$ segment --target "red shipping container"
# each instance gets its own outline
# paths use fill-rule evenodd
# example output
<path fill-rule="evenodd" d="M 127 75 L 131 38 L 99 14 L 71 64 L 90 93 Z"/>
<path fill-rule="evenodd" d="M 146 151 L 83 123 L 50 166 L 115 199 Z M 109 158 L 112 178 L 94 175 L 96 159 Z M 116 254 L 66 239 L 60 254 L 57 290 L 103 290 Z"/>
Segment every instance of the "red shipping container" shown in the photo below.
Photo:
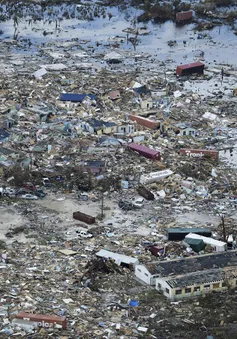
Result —
<path fill-rule="evenodd" d="M 82 221 L 88 224 L 92 224 L 95 223 L 95 217 L 93 217 L 89 215 L 85 214 L 81 212 L 77 211 L 78 212 L 73 212 L 73 219 L 77 219 L 76 220 Z"/>
<path fill-rule="evenodd" d="M 61 325 L 63 329 L 66 329 L 67 328 L 67 324 L 66 317 L 54 316 L 49 315 L 35 314 L 23 312 L 19 312 L 19 313 L 15 315 L 15 318 L 25 320 L 27 320 L 31 322 L 34 322 L 37 327 L 54 328 L 56 324 L 57 324 Z"/>
<path fill-rule="evenodd" d="M 204 64 L 200 62 L 196 62 L 194 63 L 193 63 L 177 66 L 176 70 L 176 74 L 179 75 L 187 75 L 191 74 L 196 73 L 202 74 L 204 70 Z"/>
<path fill-rule="evenodd" d="M 160 123 L 146 118 L 134 115 L 130 115 L 130 119 L 133 121 L 134 121 L 138 122 L 136 123 L 147 128 L 151 129 L 155 129 L 159 127 Z"/>
<path fill-rule="evenodd" d="M 214 150 L 198 149 L 180 149 L 180 153 L 185 155 L 191 158 L 199 158 L 210 157 L 218 161 L 219 157 L 219 152 Z"/>
<path fill-rule="evenodd" d="M 185 21 L 187 20 L 191 20 L 192 18 L 192 13 L 193 15 L 192 11 L 182 11 L 184 12 L 180 12 L 176 13 L 176 21 L 179 22 Z"/>
<path fill-rule="evenodd" d="M 139 154 L 144 156 L 144 157 L 156 160 L 160 160 L 160 152 L 153 149 L 151 149 L 143 145 L 140 145 L 135 143 L 131 143 L 127 146 L 132 150 L 138 152 Z"/>

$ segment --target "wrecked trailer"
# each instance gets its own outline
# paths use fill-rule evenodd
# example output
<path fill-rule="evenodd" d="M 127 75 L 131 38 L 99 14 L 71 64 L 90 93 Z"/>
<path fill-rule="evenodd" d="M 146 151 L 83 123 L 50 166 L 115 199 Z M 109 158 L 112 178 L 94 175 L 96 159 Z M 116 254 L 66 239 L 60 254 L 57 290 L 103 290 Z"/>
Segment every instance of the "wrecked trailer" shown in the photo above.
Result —
<path fill-rule="evenodd" d="M 93 224 L 97 221 L 95 221 L 95 217 L 93 217 L 91 216 L 78 211 L 77 212 L 73 212 L 73 219 L 80 221 L 82 221 L 88 224 Z"/>

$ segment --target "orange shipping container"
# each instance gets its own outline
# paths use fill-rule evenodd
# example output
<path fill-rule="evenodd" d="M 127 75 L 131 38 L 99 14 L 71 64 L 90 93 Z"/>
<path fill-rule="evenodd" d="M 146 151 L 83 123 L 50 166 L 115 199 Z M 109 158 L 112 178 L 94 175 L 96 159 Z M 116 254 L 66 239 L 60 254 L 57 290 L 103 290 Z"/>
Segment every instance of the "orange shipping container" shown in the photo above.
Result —
<path fill-rule="evenodd" d="M 192 63 L 183 65 L 177 66 L 176 70 L 176 74 L 181 76 L 185 75 L 189 75 L 195 73 L 197 73 L 202 74 L 204 70 L 204 64 L 200 62 L 196 62 Z"/>
<path fill-rule="evenodd" d="M 155 129 L 159 128 L 160 123 L 152 120 L 135 115 L 130 115 L 130 119 L 133 121 L 134 121 L 138 122 L 136 123 L 144 127 L 151 129 Z"/>

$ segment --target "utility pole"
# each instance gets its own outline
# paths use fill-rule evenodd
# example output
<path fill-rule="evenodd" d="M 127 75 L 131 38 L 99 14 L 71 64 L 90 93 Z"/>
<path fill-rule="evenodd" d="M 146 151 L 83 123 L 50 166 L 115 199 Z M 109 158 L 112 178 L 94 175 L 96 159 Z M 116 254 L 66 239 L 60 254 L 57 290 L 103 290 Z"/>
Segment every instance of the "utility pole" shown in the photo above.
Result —
<path fill-rule="evenodd" d="M 222 86 L 224 75 L 224 69 L 222 67 L 221 72 L 221 84 Z"/>

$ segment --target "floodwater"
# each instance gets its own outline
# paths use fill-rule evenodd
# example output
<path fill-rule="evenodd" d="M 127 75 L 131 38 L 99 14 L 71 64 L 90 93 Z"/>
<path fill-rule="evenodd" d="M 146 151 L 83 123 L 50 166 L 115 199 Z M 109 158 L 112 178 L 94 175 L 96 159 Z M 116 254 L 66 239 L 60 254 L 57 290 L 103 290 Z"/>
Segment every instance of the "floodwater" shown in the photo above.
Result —
<path fill-rule="evenodd" d="M 237 44 L 237 37 L 229 26 L 218 26 L 209 31 L 195 32 L 193 23 L 179 27 L 173 21 L 168 21 L 162 24 L 146 23 L 137 23 L 136 19 L 142 12 L 131 7 L 123 10 L 118 6 L 110 7 L 96 6 L 92 1 L 92 5 L 71 5 L 66 4 L 48 7 L 44 12 L 39 5 L 30 6 L 25 8 L 15 23 L 12 16 L 4 22 L 0 22 L 0 41 L 11 42 L 15 34 L 17 43 L 8 45 L 9 61 L 15 56 L 20 57 L 16 62 L 21 63 L 20 56 L 32 56 L 32 60 L 44 60 L 45 54 L 40 52 L 48 49 L 56 55 L 54 59 L 59 58 L 57 54 L 69 52 L 74 53 L 86 52 L 86 61 L 92 61 L 99 64 L 103 64 L 103 54 L 113 51 L 126 52 L 125 67 L 120 66 L 120 70 L 132 70 L 138 66 L 144 70 L 150 68 L 150 72 L 168 73 L 170 69 L 173 73 L 178 64 L 185 64 L 199 60 L 203 61 L 208 68 L 204 74 L 210 74 L 210 80 L 185 81 L 183 90 L 190 90 L 197 93 L 203 97 L 210 96 L 216 97 L 216 93 L 219 89 L 229 99 L 236 84 L 235 77 L 221 79 L 221 67 L 225 65 L 232 65 L 237 68 L 236 48 Z M 127 39 L 135 36 L 124 32 L 128 28 L 141 28 L 146 27 L 150 34 L 146 35 L 139 35 L 135 51 L 131 42 Z M 230 155 L 227 150 L 220 153 L 221 159 L 225 159 L 231 166 L 237 166 L 237 147 Z M 136 64 L 133 57 L 129 58 L 128 53 L 146 56 Z M 6 9 L 3 5 L 3 14 L 7 15 Z M 167 45 L 169 41 L 173 42 L 172 46 Z M 89 20 L 91 14 L 93 14 L 93 20 Z M 216 69 L 218 71 L 213 74 L 212 69 Z M 95 18 L 96 11 L 100 13 Z M 113 40 L 114 36 L 118 38 Z"/>
<path fill-rule="evenodd" d="M 125 37 L 125 41 L 119 44 L 119 48 L 123 50 L 134 50 L 133 45 L 126 40 L 127 35 L 123 30 L 129 27 L 133 27 L 137 17 L 141 12 L 131 7 L 122 11 L 119 7 L 105 8 L 103 14 L 91 21 L 84 20 L 82 15 L 83 5 L 67 5 L 63 5 L 50 7 L 44 12 L 40 11 L 40 6 L 35 6 L 34 21 L 29 14 L 34 9 L 25 9 L 22 17 L 18 19 L 16 33 L 17 39 L 23 42 L 22 47 L 18 47 L 14 52 L 37 53 L 39 47 L 50 43 L 70 41 L 89 41 L 83 44 L 81 48 L 94 47 L 96 52 L 106 51 L 108 47 L 108 39 L 115 36 Z M 136 48 L 137 53 L 149 53 L 156 61 L 165 61 L 170 60 L 170 64 L 185 63 L 192 62 L 200 58 L 200 53 L 204 51 L 204 60 L 206 64 L 231 64 L 237 67 L 237 59 L 235 58 L 237 38 L 231 29 L 227 26 L 216 27 L 210 31 L 204 31 L 200 34 L 194 31 L 194 24 L 177 27 L 174 22 L 170 21 L 162 24 L 154 24 L 150 22 L 146 24 L 147 29 L 151 32 L 149 35 L 140 36 L 138 44 Z M 14 35 L 14 22 L 12 18 L 8 20 L 0 23 L 0 29 L 2 32 L 1 39 L 6 40 L 12 39 Z M 88 12 L 94 13 L 96 7 L 90 6 L 86 6 Z M 172 40 L 177 42 L 173 46 L 169 47 L 167 42 Z M 145 27 L 143 23 L 136 24 L 136 28 Z M 113 14 L 109 20 L 109 13 Z"/>

